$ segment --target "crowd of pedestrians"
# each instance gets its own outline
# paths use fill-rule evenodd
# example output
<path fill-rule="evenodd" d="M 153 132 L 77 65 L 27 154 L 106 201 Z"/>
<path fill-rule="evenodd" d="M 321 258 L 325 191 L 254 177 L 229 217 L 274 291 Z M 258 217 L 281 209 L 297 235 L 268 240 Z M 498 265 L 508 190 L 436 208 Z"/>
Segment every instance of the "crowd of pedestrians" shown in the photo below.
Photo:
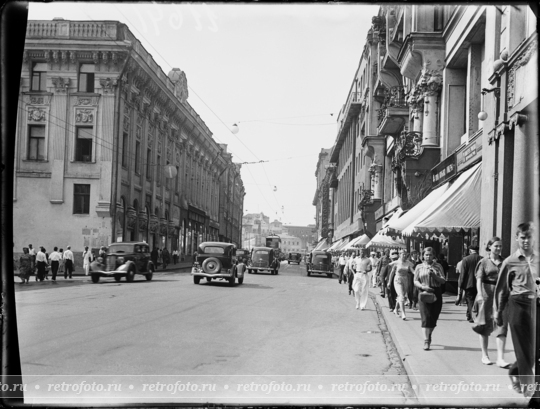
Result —
<path fill-rule="evenodd" d="M 22 284 L 29 283 L 31 276 L 35 276 L 35 281 L 43 281 L 49 279 L 49 273 L 51 273 L 51 280 L 55 282 L 58 275 L 64 275 L 64 279 L 72 278 L 74 263 L 74 258 L 71 246 L 67 246 L 66 251 L 62 248 L 54 247 L 50 255 L 42 245 L 37 252 L 30 243 L 27 247 L 23 247 L 23 253 L 18 260 L 15 260 L 15 267 L 18 269 Z"/>
<path fill-rule="evenodd" d="M 505 259 L 501 256 L 503 243 L 500 237 L 492 237 L 486 245 L 487 258 L 480 257 L 478 246 L 472 245 L 467 249 L 468 253 L 456 266 L 456 272 L 459 276 L 456 305 L 466 302 L 465 319 L 471 323 L 472 330 L 478 334 L 481 352 L 480 361 L 486 365 L 496 365 L 501 368 L 508 369 L 513 389 L 530 397 L 535 391 L 535 365 L 540 365 L 540 323 L 539 300 L 540 282 L 538 270 L 538 255 L 534 248 L 534 230 L 531 223 L 522 223 L 516 230 L 517 251 Z M 424 338 L 423 350 L 430 351 L 433 334 L 443 307 L 443 298 L 449 266 L 443 253 L 437 256 L 431 246 L 422 249 L 421 258 L 418 250 L 412 250 L 410 254 L 404 249 L 386 249 L 381 253 L 372 250 L 369 254 L 367 249 L 347 251 L 335 257 L 335 266 L 338 270 L 338 282 L 348 284 L 349 295 L 354 295 L 357 309 L 365 310 L 368 286 L 380 288 L 380 296 L 388 299 L 388 309 L 403 320 L 407 320 L 406 308 L 419 311 L 421 319 L 421 328 Z M 517 362 L 511 364 L 506 361 L 504 356 L 508 328 L 511 332 Z M 495 336 L 497 355 L 495 362 L 488 356 L 489 336 Z"/>

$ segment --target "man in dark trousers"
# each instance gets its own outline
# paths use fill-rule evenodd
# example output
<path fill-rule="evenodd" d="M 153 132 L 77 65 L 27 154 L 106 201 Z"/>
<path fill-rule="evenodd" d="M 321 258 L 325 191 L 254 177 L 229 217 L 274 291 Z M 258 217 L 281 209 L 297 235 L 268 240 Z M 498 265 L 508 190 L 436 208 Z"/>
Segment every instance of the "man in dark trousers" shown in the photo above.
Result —
<path fill-rule="evenodd" d="M 477 293 L 476 278 L 475 273 L 478 262 L 483 258 L 478 254 L 479 246 L 469 246 L 469 255 L 463 258 L 461 266 L 462 273 L 460 289 L 464 290 L 467 306 L 466 317 L 469 322 L 474 322 L 471 312 Z"/>
<path fill-rule="evenodd" d="M 380 295 L 384 298 L 387 290 L 386 287 L 387 286 L 386 279 L 386 268 L 391 261 L 389 254 L 390 254 L 390 249 L 385 249 L 382 256 L 378 262 L 375 275 L 376 274 L 381 291 Z"/>

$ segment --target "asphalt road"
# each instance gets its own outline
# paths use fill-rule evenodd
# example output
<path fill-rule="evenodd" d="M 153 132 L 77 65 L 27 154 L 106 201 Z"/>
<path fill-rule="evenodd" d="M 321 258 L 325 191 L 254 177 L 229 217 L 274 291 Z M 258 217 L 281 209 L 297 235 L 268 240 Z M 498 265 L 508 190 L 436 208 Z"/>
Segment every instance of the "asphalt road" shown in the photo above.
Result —
<path fill-rule="evenodd" d="M 64 403 L 217 402 L 231 404 L 377 404 L 398 405 L 410 403 L 410 385 L 392 346 L 381 315 L 370 300 L 365 311 L 356 310 L 354 298 L 348 295 L 347 287 L 323 275 L 307 277 L 303 263 L 299 266 L 283 263 L 278 275 L 246 273 L 244 283 L 230 288 L 225 281 L 195 284 L 190 274 L 185 272 L 156 273 L 149 283 L 141 275 L 132 283 L 103 280 L 93 285 L 87 277 L 55 284 L 31 282 L 29 286 L 17 284 L 16 301 L 23 377 L 26 384 L 25 403 Z M 94 382 L 93 390 L 85 390 Z"/>

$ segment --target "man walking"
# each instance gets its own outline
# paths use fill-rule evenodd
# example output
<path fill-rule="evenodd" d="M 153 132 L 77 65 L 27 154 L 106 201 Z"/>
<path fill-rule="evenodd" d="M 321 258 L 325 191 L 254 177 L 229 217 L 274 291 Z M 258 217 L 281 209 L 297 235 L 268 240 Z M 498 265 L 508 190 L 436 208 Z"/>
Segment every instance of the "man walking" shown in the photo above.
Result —
<path fill-rule="evenodd" d="M 367 256 L 367 249 L 361 249 L 360 254 L 360 258 L 357 258 L 355 263 L 356 265 L 356 271 L 354 278 L 353 288 L 355 292 L 356 305 L 356 309 L 360 308 L 361 310 L 365 310 L 369 295 L 370 276 L 370 272 L 372 268 L 371 260 Z"/>
<path fill-rule="evenodd" d="M 29 254 L 31 258 L 31 265 L 32 273 L 30 274 L 34 274 L 36 269 L 36 250 L 34 249 L 32 244 L 28 244 Z M 34 280 L 36 281 L 38 280 L 37 273 Z"/>
<path fill-rule="evenodd" d="M 71 246 L 67 246 L 66 250 L 63 257 L 65 262 L 64 277 L 66 280 L 69 276 L 70 280 L 72 277 L 74 261 L 74 256 L 72 251 L 71 250 Z"/>
<path fill-rule="evenodd" d="M 58 272 L 60 261 L 62 258 L 61 254 L 58 251 L 58 247 L 54 247 L 54 248 L 53 252 L 49 255 L 49 259 L 51 264 L 52 278 L 53 281 L 56 281 L 56 277 Z"/>
<path fill-rule="evenodd" d="M 414 274 L 408 272 L 409 284 L 408 298 L 411 304 L 411 308 L 417 311 L 418 295 L 418 288 L 413 284 L 414 280 Z M 410 260 L 413 264 L 413 269 L 423 262 L 420 260 L 418 251 L 415 249 L 411 250 L 411 255 Z"/>
<path fill-rule="evenodd" d="M 381 258 L 378 263 L 376 270 L 376 275 L 379 281 L 379 284 L 381 288 L 381 292 L 380 294 L 384 299 L 387 291 L 387 285 L 385 281 L 386 275 L 386 268 L 391 261 L 389 254 L 390 254 L 390 249 L 385 249 Z M 384 277 L 383 275 L 384 272 Z"/>
<path fill-rule="evenodd" d="M 461 267 L 462 273 L 461 289 L 465 290 L 465 296 L 467 304 L 467 308 L 466 317 L 469 322 L 474 322 L 471 312 L 477 293 L 476 279 L 475 275 L 476 267 L 482 257 L 478 253 L 479 248 L 476 246 L 469 246 L 469 255 L 463 258 Z"/>
<path fill-rule="evenodd" d="M 511 332 L 516 358 L 516 362 L 510 367 L 509 371 L 515 391 L 524 393 L 528 398 L 535 394 L 533 406 L 539 406 L 536 397 L 538 388 L 535 379 L 535 372 L 538 377 L 539 363 L 540 333 L 538 294 L 538 287 L 540 283 L 539 272 L 539 255 L 534 249 L 534 231 L 532 223 L 523 223 L 518 226 L 516 234 L 516 240 L 518 244 L 518 250 L 503 261 L 495 289 L 495 319 L 498 326 L 503 326 L 503 312 L 507 309 L 508 324 Z"/>
<path fill-rule="evenodd" d="M 353 251 L 350 256 L 348 261 L 347 262 L 347 266 L 346 268 L 347 272 L 347 276 L 349 291 L 350 296 L 353 290 L 352 286 L 355 270 L 355 263 L 356 253 Z"/>
<path fill-rule="evenodd" d="M 338 260 L 339 266 L 339 277 L 338 281 L 340 285 L 344 279 L 345 282 L 347 282 L 346 276 L 345 278 L 344 275 L 344 271 L 346 263 L 346 261 L 343 253 L 341 253 Z"/>
<path fill-rule="evenodd" d="M 47 265 L 47 261 L 44 247 L 40 247 L 40 251 L 38 252 L 36 256 L 37 270 L 37 280 L 42 281 L 44 280 L 45 269 Z"/>
<path fill-rule="evenodd" d="M 378 280 L 377 275 L 375 269 L 377 265 L 378 261 L 377 254 L 375 251 L 371 251 L 369 259 L 371 263 L 372 269 L 369 273 L 369 282 L 373 289 L 377 286 L 377 282 Z"/>

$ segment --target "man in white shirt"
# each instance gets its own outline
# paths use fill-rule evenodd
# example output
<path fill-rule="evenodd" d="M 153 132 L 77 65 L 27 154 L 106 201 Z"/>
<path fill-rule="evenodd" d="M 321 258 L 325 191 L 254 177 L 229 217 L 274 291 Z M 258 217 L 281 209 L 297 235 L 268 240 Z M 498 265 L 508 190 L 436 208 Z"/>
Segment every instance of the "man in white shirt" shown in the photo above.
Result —
<path fill-rule="evenodd" d="M 49 255 L 49 259 L 51 264 L 52 278 L 53 281 L 56 281 L 56 278 L 59 266 L 59 263 L 62 258 L 61 254 L 58 251 L 58 247 L 54 247 L 54 251 Z"/>
<path fill-rule="evenodd" d="M 47 260 L 44 247 L 40 247 L 40 251 L 36 254 L 37 274 L 37 280 L 42 281 L 44 280 L 45 270 L 45 269 L 47 265 Z"/>
<path fill-rule="evenodd" d="M 347 265 L 348 277 L 347 276 L 349 287 L 349 295 L 351 295 L 353 291 L 352 286 L 352 285 L 354 274 L 356 267 L 355 263 L 356 253 L 353 251 L 346 265 Z"/>
<path fill-rule="evenodd" d="M 369 282 L 371 283 L 371 287 L 373 288 L 377 287 L 377 277 L 374 273 L 378 262 L 378 258 L 376 257 L 377 253 L 375 251 L 371 251 L 369 259 L 371 263 L 372 269 L 369 273 Z"/>
<path fill-rule="evenodd" d="M 70 280 L 71 279 L 73 270 L 74 260 L 73 252 L 71 250 L 71 246 L 67 246 L 66 250 L 63 257 L 65 261 L 64 278 L 67 279 L 69 275 Z"/>
<path fill-rule="evenodd" d="M 339 256 L 338 262 L 339 264 L 339 284 L 341 284 L 343 280 L 346 284 L 347 281 L 347 277 L 345 276 L 344 275 L 344 271 L 346 263 L 345 257 L 343 253 Z"/>

